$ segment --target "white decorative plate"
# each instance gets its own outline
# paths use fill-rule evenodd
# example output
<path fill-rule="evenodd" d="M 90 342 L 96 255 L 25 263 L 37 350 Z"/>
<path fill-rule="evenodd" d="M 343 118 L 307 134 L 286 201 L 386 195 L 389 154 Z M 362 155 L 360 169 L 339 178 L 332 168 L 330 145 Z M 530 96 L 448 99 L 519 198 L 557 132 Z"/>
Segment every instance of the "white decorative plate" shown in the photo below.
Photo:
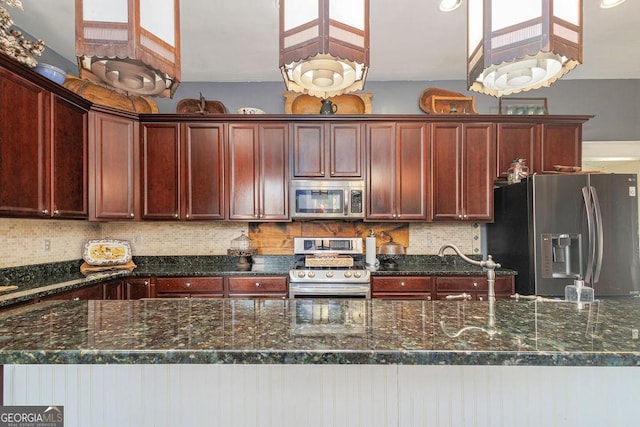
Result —
<path fill-rule="evenodd" d="M 264 114 L 266 113 L 262 110 L 254 107 L 242 107 L 237 110 L 238 115 L 239 114 Z"/>
<path fill-rule="evenodd" d="M 114 265 L 125 264 L 131 261 L 132 257 L 130 245 L 128 241 L 107 239 L 101 239 L 99 240 L 90 240 L 85 243 L 83 253 L 83 258 L 86 263 L 90 265 L 97 266 Z"/>

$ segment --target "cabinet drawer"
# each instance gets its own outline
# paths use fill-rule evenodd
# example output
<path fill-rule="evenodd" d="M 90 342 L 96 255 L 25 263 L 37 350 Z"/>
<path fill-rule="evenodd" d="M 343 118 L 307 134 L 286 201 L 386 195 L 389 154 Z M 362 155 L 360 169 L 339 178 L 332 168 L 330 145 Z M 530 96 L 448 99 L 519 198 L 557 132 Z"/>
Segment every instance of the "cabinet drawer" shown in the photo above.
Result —
<path fill-rule="evenodd" d="M 436 287 L 437 291 L 488 291 L 488 285 L 486 277 L 476 276 L 452 276 L 448 277 L 436 277 Z M 494 286 L 496 294 L 497 292 L 511 293 L 513 288 L 513 276 L 504 276 L 500 277 L 496 277 Z"/>
<path fill-rule="evenodd" d="M 249 293 L 272 292 L 287 293 L 287 277 L 256 276 L 254 277 L 228 277 L 229 293 Z"/>
<path fill-rule="evenodd" d="M 177 277 L 175 278 L 158 278 L 156 282 L 156 293 L 177 292 L 223 292 L 223 277 Z"/>
<path fill-rule="evenodd" d="M 431 288 L 432 278 L 427 276 L 425 277 L 397 277 L 372 277 L 372 290 L 375 292 L 393 291 L 398 292 L 415 292 L 419 291 L 426 292 L 430 292 Z"/>

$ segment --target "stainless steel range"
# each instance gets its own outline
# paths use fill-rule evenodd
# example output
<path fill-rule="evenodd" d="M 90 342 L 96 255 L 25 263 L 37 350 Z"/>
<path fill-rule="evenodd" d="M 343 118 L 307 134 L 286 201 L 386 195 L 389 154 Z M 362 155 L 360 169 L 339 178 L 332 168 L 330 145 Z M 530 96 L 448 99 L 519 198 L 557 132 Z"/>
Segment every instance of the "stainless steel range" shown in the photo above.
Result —
<path fill-rule="evenodd" d="M 294 250 L 296 257 L 296 263 L 294 267 L 289 273 L 289 298 L 370 298 L 370 272 L 365 268 L 363 253 L 363 238 L 294 238 Z"/>

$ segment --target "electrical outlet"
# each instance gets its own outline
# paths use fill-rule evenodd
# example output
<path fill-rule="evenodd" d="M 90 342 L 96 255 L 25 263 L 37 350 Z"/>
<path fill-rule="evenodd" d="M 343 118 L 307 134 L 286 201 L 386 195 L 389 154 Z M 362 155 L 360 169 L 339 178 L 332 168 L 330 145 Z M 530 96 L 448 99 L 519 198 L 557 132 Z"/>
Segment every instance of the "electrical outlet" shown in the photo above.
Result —
<path fill-rule="evenodd" d="M 50 239 L 44 239 L 43 245 L 43 249 L 45 252 L 49 252 L 51 248 L 51 243 Z"/>

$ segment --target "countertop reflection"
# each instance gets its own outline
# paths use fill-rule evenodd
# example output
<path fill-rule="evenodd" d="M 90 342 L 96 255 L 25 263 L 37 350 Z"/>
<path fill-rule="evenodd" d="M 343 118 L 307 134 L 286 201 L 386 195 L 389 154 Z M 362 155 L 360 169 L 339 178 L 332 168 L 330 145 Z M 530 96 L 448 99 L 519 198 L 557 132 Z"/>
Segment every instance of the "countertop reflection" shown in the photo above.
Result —
<path fill-rule="evenodd" d="M 0 363 L 70 363 L 186 363 L 379 364 L 515 365 L 576 366 L 640 366 L 640 298 L 605 299 L 579 309 L 576 305 L 564 302 L 498 300 L 495 305 L 495 334 L 485 334 L 479 329 L 470 328 L 454 338 L 444 330 L 460 330 L 468 326 L 485 326 L 488 318 L 488 303 L 475 301 L 378 300 L 194 299 L 151 299 L 132 301 L 50 301 L 0 313 Z"/>

